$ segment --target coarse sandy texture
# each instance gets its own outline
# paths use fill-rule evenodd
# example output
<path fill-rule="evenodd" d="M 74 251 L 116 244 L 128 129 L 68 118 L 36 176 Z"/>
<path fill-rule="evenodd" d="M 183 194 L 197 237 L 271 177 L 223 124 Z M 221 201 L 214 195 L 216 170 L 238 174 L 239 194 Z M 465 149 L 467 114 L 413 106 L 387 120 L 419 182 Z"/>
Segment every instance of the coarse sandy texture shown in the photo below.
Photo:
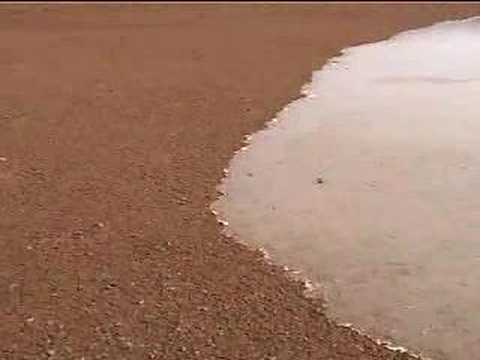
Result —
<path fill-rule="evenodd" d="M 310 74 L 343 47 L 382 39 L 404 29 L 427 25 L 436 21 L 480 14 L 479 4 L 319 5 L 57 5 L 4 5 L 0 6 L 0 279 L 0 359 L 277 359 L 388 359 L 403 358 L 346 329 L 329 324 L 322 312 L 320 301 L 304 297 L 302 284 L 288 279 L 280 268 L 266 264 L 260 253 L 252 251 L 223 237 L 208 205 L 217 197 L 215 188 L 243 136 L 258 129 L 288 102 L 298 96 L 301 85 L 309 80 Z"/>

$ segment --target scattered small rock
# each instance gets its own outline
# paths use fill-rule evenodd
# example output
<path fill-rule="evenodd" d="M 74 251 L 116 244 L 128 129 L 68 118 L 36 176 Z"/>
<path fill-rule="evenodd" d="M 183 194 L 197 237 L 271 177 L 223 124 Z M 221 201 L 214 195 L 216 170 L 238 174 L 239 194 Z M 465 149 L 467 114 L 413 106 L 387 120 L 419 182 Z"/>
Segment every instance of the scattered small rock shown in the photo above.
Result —
<path fill-rule="evenodd" d="M 177 199 L 177 203 L 180 205 L 183 205 L 188 203 L 188 198 L 186 196 L 182 196 Z"/>
<path fill-rule="evenodd" d="M 100 229 L 105 227 L 105 224 L 102 222 L 97 222 L 99 223 L 95 223 L 94 226 L 95 228 L 99 228 Z"/>
<path fill-rule="evenodd" d="M 109 282 L 105 287 L 108 291 L 108 289 L 112 289 L 118 286 L 118 284 L 117 283 L 112 281 L 113 282 Z"/>
<path fill-rule="evenodd" d="M 84 234 L 83 231 L 79 230 L 75 231 L 73 231 L 72 234 L 73 239 L 79 240 L 77 239 L 82 239 L 84 238 Z"/>
<path fill-rule="evenodd" d="M 47 350 L 47 355 L 50 357 L 54 356 L 56 352 L 54 351 L 56 350 L 51 349 L 49 350 Z"/>
<path fill-rule="evenodd" d="M 14 291 L 18 286 L 19 288 L 19 284 L 15 283 L 13 283 L 9 285 L 9 289 L 10 291 Z"/>

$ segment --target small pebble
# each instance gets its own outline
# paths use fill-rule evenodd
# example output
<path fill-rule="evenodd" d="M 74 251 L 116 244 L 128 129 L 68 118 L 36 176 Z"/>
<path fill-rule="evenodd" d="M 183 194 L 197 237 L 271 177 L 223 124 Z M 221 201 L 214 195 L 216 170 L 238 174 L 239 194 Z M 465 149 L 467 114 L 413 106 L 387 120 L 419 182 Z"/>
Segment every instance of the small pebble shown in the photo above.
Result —
<path fill-rule="evenodd" d="M 55 350 L 51 349 L 47 351 L 47 355 L 50 356 L 54 356 L 55 354 Z"/>
<path fill-rule="evenodd" d="M 75 239 L 81 239 L 85 236 L 84 235 L 83 231 L 79 230 L 77 230 L 72 232 L 72 237 Z"/>

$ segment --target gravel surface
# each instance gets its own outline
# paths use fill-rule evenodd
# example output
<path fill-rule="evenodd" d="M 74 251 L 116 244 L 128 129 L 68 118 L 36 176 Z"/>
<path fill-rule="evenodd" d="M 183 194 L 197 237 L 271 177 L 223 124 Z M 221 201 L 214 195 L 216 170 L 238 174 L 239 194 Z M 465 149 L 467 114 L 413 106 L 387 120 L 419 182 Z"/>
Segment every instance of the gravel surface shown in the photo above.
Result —
<path fill-rule="evenodd" d="M 259 251 L 252 251 L 224 237 L 208 206 L 217 196 L 215 187 L 235 150 L 241 146 L 243 136 L 260 128 L 297 95 L 311 73 L 345 46 L 383 39 L 401 30 L 480 13 L 479 4 L 259 5 L 14 5 L 0 5 L 0 287 L 0 359 L 261 359 L 265 360 L 338 359 L 406 359 L 349 330 L 331 324 L 323 314 L 321 300 L 304 297 L 302 284 L 289 279 L 281 268 L 266 264 Z"/>

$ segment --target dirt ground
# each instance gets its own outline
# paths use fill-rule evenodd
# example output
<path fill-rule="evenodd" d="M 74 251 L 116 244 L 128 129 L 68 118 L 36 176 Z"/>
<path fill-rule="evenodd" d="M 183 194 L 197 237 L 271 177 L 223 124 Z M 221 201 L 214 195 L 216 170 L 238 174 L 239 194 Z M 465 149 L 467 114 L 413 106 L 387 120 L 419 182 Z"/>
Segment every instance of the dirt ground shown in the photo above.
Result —
<path fill-rule="evenodd" d="M 304 297 L 302 284 L 289 279 L 281 269 L 267 264 L 259 254 L 224 237 L 208 206 L 217 196 L 215 188 L 243 136 L 261 128 L 283 106 L 298 95 L 301 85 L 309 80 L 310 73 L 345 46 L 382 39 L 401 30 L 480 13 L 480 4 L 454 4 L 180 5 L 3 5 L 0 13 L 0 359 L 253 359 L 275 360 L 292 359 L 394 359 L 407 358 L 375 345 L 372 341 L 330 323 L 323 314 L 321 301 Z"/>

